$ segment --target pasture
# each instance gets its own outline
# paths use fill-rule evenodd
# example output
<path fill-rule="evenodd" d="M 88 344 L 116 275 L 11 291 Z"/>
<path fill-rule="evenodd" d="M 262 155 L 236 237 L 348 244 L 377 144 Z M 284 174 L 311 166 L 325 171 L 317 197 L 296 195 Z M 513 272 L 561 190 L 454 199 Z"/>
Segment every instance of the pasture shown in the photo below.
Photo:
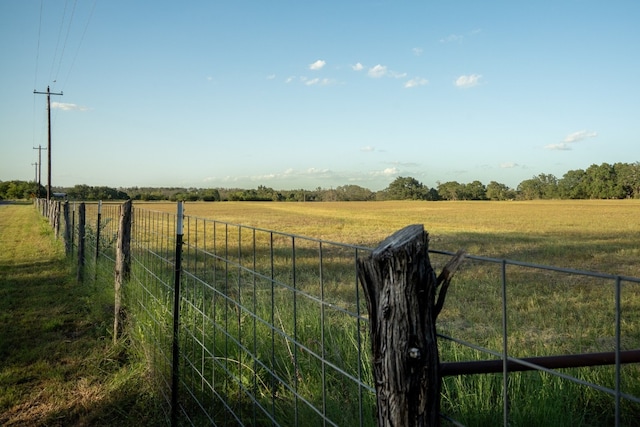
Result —
<path fill-rule="evenodd" d="M 461 248 L 474 255 L 510 259 L 528 262 L 638 277 L 640 276 L 640 241 L 640 200 L 553 200 L 549 201 L 517 201 L 495 202 L 466 201 L 454 202 L 394 201 L 384 202 L 213 202 L 185 203 L 185 215 L 199 217 L 343 243 L 374 247 L 390 234 L 409 224 L 423 224 L 430 235 L 430 248 L 454 252 Z M 146 203 L 136 202 L 134 205 L 148 209 L 175 213 L 176 203 Z"/>
<path fill-rule="evenodd" d="M 636 218 L 640 207 L 639 201 L 440 202 L 404 202 L 279 203 L 261 202 L 186 203 L 185 215 L 373 248 L 387 236 L 408 224 L 421 223 L 430 234 L 431 249 L 453 252 L 463 247 L 471 255 L 508 259 L 567 268 L 639 277 L 640 223 Z M 510 267 L 508 289 L 509 353 L 518 357 L 609 351 L 614 349 L 615 326 L 614 287 L 608 282 L 593 278 Z M 613 400 L 598 392 L 537 372 L 510 374 L 511 418 L 513 425 L 525 425 L 532 417 L 546 425 L 598 425 L 612 423 Z M 502 347 L 502 300 L 499 266 L 469 261 L 454 279 L 443 311 L 438 321 L 439 332 L 497 351 Z M 499 424 L 501 419 L 501 375 L 477 375 L 470 377 L 447 377 L 443 385 L 443 410 L 466 425 Z M 640 290 L 637 285 L 627 284 L 622 291 L 621 349 L 640 348 Z M 614 367 L 565 369 L 570 375 L 608 387 L 614 387 Z M 442 361 L 482 360 L 487 355 L 443 341 L 440 347 Z M 622 390 L 634 396 L 640 395 L 640 370 L 637 364 L 623 367 Z M 175 213 L 175 203 L 135 203 L 138 208 Z M 623 418 L 626 425 L 640 414 L 638 405 L 630 404 L 624 408 Z M 437 271 L 447 259 L 434 254 L 432 261 Z"/>

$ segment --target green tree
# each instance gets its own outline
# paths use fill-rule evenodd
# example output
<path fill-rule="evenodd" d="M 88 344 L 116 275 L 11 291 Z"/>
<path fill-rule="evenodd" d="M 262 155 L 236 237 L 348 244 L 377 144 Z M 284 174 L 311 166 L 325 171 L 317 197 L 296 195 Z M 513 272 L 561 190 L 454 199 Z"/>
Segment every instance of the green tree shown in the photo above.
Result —
<path fill-rule="evenodd" d="M 429 189 L 414 178 L 410 177 L 399 177 L 389 184 L 389 185 L 385 191 L 389 200 L 426 200 Z"/>
<path fill-rule="evenodd" d="M 509 200 L 515 198 L 515 192 L 506 185 L 495 181 L 491 181 L 486 187 L 486 198 L 493 200 Z"/>
<path fill-rule="evenodd" d="M 365 201 L 372 200 L 374 193 L 370 190 L 357 185 L 346 185 L 344 186 L 340 186 L 336 188 L 335 193 L 336 199 L 340 201 Z"/>
<path fill-rule="evenodd" d="M 464 185 L 456 181 L 451 181 L 443 183 L 438 182 L 437 189 L 439 195 L 441 199 L 448 200 L 463 200 L 465 197 L 465 189 Z"/>
<path fill-rule="evenodd" d="M 617 163 L 613 165 L 616 177 L 616 184 L 619 189 L 621 196 L 625 198 L 640 198 L 640 162 L 636 162 L 631 164 L 627 163 Z"/>
<path fill-rule="evenodd" d="M 585 171 L 586 175 L 586 190 L 590 198 L 596 199 L 623 198 L 622 189 L 616 186 L 616 172 L 613 166 L 607 163 L 603 163 L 600 165 L 592 165 Z"/>
<path fill-rule="evenodd" d="M 465 195 L 465 199 L 476 200 L 486 200 L 487 196 L 486 195 L 486 188 L 480 181 L 477 180 L 465 185 L 464 191 Z"/>
<path fill-rule="evenodd" d="M 585 183 L 586 174 L 584 170 L 579 169 L 577 170 L 571 170 L 565 173 L 562 178 L 558 182 L 558 193 L 561 198 L 566 199 L 583 199 L 588 198 Z"/>

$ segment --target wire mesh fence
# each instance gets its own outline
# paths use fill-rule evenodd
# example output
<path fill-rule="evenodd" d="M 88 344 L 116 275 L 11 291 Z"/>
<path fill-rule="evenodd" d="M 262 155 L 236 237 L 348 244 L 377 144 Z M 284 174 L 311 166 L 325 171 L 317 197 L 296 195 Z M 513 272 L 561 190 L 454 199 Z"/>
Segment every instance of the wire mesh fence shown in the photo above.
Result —
<path fill-rule="evenodd" d="M 131 246 L 131 278 L 125 288 L 127 313 L 161 394 L 166 421 L 186 425 L 292 425 L 375 426 L 375 397 L 366 306 L 357 279 L 357 259 L 370 255 L 371 249 L 195 217 L 184 217 L 184 230 L 178 243 L 177 215 L 134 207 Z M 511 425 L 555 419 L 557 423 L 582 424 L 575 416 L 592 417 L 590 424 L 635 425 L 640 413 L 640 361 L 623 362 L 624 351 L 640 349 L 640 279 L 468 255 L 468 261 L 455 280 L 438 323 L 442 363 L 497 360 L 504 364 L 499 374 L 460 375 L 450 365 L 442 384 L 442 422 L 451 425 Z M 95 268 L 96 281 L 113 275 L 115 237 L 119 205 L 102 205 L 98 223 L 98 204 L 87 204 L 86 266 Z M 609 366 L 550 369 L 524 359 L 534 356 L 579 354 L 610 351 L 614 362 Z M 445 264 L 453 254 L 435 250 L 429 251 L 435 269 Z M 177 296 L 180 315 L 177 330 L 173 318 Z M 532 372 L 514 372 L 513 365 L 526 365 Z M 181 256 L 180 271 L 176 276 L 177 256 Z M 176 277 L 182 282 L 176 295 Z"/>

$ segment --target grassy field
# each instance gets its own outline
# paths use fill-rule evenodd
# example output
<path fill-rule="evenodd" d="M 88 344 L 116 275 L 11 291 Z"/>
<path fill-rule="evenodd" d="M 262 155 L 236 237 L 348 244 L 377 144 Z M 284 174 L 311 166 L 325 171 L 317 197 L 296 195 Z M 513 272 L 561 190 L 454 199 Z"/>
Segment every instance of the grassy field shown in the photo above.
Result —
<path fill-rule="evenodd" d="M 640 277 L 640 200 L 553 200 L 549 201 L 499 202 L 423 202 L 417 201 L 305 203 L 239 202 L 209 203 L 199 202 L 185 204 L 185 214 L 332 241 L 374 247 L 390 234 L 409 224 L 423 224 L 430 235 L 430 248 L 454 252 L 461 248 L 474 255 L 501 258 L 602 272 Z M 134 205 L 149 209 L 175 213 L 176 203 L 137 203 Z"/>
<path fill-rule="evenodd" d="M 153 414 L 153 395 L 145 386 L 146 368 L 124 339 L 118 346 L 110 346 L 110 294 L 96 289 L 109 289 L 111 276 L 106 273 L 105 286 L 77 287 L 60 243 L 55 242 L 47 225 L 30 206 L 0 205 L 0 271 L 2 279 L 0 307 L 0 387 L 0 425 L 140 425 Z M 640 201 L 543 201 L 535 202 L 434 202 L 254 203 L 250 202 L 186 203 L 186 215 L 212 219 L 332 241 L 373 247 L 393 232 L 409 224 L 422 223 L 430 234 L 431 249 L 455 251 L 463 247 L 470 254 L 640 277 L 640 220 Z M 526 356 L 613 350 L 613 287 L 601 281 L 509 268 L 509 346 L 511 354 Z M 594 426 L 611 424 L 613 405 L 611 398 L 538 372 L 510 375 L 511 425 L 557 425 Z M 500 267 L 468 262 L 455 278 L 438 324 L 438 331 L 494 349 L 502 348 Z M 501 402 L 502 380 L 500 374 L 446 378 L 443 386 L 443 411 L 469 426 L 497 425 L 502 423 Z M 287 318 L 291 303 L 284 291 L 278 306 L 277 322 L 288 334 L 295 327 L 310 334 L 305 342 L 317 342 L 318 311 L 298 300 L 298 320 Z M 625 286 L 623 297 L 623 349 L 640 348 L 640 292 L 637 286 Z M 337 317 L 325 325 L 344 366 L 357 366 L 353 337 L 358 330 Z M 340 283 L 353 280 L 353 262 L 345 262 L 345 271 L 336 271 L 336 279 L 325 298 L 334 298 L 342 304 L 353 304 L 353 296 Z M 612 388 L 613 367 L 583 370 L 575 369 L 566 373 Z M 481 359 L 479 354 L 443 342 L 440 347 L 442 361 Z M 640 368 L 636 365 L 623 368 L 623 391 L 640 396 Z M 346 414 L 354 412 L 352 392 L 339 383 L 333 395 L 345 394 L 332 410 Z M 292 353 L 286 340 L 279 345 L 278 368 L 294 380 L 299 373 L 286 364 Z M 228 344 L 215 335 L 205 338 L 230 360 L 242 361 L 242 354 L 231 357 Z M 238 313 L 237 330 L 230 331 L 242 341 L 253 335 L 250 324 Z M 176 203 L 134 203 L 137 208 L 175 213 Z M 640 407 L 624 406 L 623 425 L 639 425 Z M 205 309 L 195 294 L 188 297 L 194 311 L 184 319 L 197 319 Z M 228 322 L 230 298 L 208 315 L 225 317 L 221 321 Z M 321 383 L 298 382 L 312 397 L 322 393 Z M 317 282 L 313 268 L 298 277 L 300 286 Z M 267 293 L 264 300 L 254 299 L 256 308 L 267 310 L 271 303 Z M 199 324 L 184 320 L 184 327 L 205 335 Z M 186 268 L 200 268 L 199 261 L 185 258 Z M 442 259 L 434 256 L 435 265 L 442 265 Z M 23 337 L 35 337 L 33 346 Z M 224 371 L 233 368 L 225 361 Z M 258 315 L 268 320 L 267 311 Z M 251 301 L 249 292 L 242 299 Z"/>
<path fill-rule="evenodd" d="M 132 359 L 125 339 L 113 346 L 110 335 L 113 320 L 112 295 L 108 288 L 100 289 L 91 284 L 77 284 L 71 263 L 65 256 L 61 242 L 56 241 L 49 225 L 36 211 L 31 204 L 0 204 L 0 426 L 134 426 L 154 424 L 153 411 L 153 397 L 146 380 L 146 364 L 141 360 Z"/>
<path fill-rule="evenodd" d="M 640 277 L 640 222 L 636 218 L 640 208 L 639 201 L 540 201 L 536 202 L 437 202 L 315 203 L 186 203 L 186 214 L 332 241 L 374 247 L 387 236 L 408 224 L 422 223 L 429 232 L 432 249 L 455 251 L 461 248 L 474 255 L 514 260 L 636 277 Z M 614 350 L 614 295 L 612 282 L 509 267 L 509 353 L 521 357 Z M 612 423 L 613 401 L 602 394 L 535 371 L 510 375 L 511 425 L 528 425 L 533 418 L 541 425 L 604 425 Z M 440 332 L 481 345 L 499 352 L 502 346 L 500 266 L 469 262 L 456 277 L 438 324 Z M 445 378 L 443 410 L 465 424 L 478 426 L 500 424 L 502 379 L 499 375 Z M 623 349 L 640 348 L 640 292 L 637 285 L 628 285 L 623 290 Z M 614 372 L 612 367 L 566 370 L 567 374 L 608 387 L 613 387 Z M 488 357 L 443 341 L 440 348 L 443 361 L 472 360 Z M 640 370 L 637 364 L 623 368 L 623 391 L 636 396 L 640 394 Z M 640 412 L 637 405 L 624 406 L 624 425 L 633 425 Z M 147 209 L 175 212 L 175 204 L 135 204 Z M 314 316 L 303 312 L 312 326 Z M 349 296 L 345 294 L 344 303 L 349 304 Z M 307 280 L 300 275 L 300 284 Z"/>

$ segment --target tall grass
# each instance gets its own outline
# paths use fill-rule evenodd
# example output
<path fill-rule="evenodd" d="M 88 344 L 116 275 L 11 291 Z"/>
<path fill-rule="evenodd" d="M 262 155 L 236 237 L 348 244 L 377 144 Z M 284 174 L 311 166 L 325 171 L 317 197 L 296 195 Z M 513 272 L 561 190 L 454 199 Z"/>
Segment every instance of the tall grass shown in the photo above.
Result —
<path fill-rule="evenodd" d="M 640 277 L 640 266 L 632 260 L 638 253 L 639 222 L 634 220 L 639 204 L 633 201 L 523 202 L 519 203 L 239 203 L 187 204 L 189 222 L 184 251 L 185 282 L 181 310 L 182 394 L 194 420 L 262 425 L 275 421 L 284 425 L 319 423 L 324 416 L 338 425 L 372 424 L 374 411 L 365 308 L 357 297 L 354 256 L 336 246 L 326 250 L 319 261 L 317 241 L 278 235 L 281 242 L 271 249 L 273 234 L 197 219 L 196 215 L 328 240 L 372 247 L 397 229 L 411 223 L 424 223 L 430 234 L 431 248 L 454 251 L 462 247 L 472 254 Z M 507 287 L 509 336 L 507 344 L 511 355 L 520 357 L 614 350 L 614 291 L 611 281 L 509 266 Z M 613 398 L 604 393 L 544 373 L 526 372 L 509 375 L 510 425 L 605 425 L 613 423 Z M 502 347 L 501 280 L 499 265 L 470 261 L 455 278 L 438 325 L 439 332 L 500 352 Z M 149 242 L 156 255 L 140 255 L 156 267 L 152 273 L 139 264 L 134 315 L 143 328 L 146 352 L 160 367 L 159 374 L 166 374 L 170 331 L 171 237 L 153 237 Z M 468 426 L 502 424 L 502 376 L 494 374 L 444 378 L 442 411 Z M 636 284 L 623 285 L 622 348 L 631 349 L 640 347 L 640 295 Z M 566 369 L 568 374 L 605 387 L 614 387 L 614 367 Z M 446 341 L 440 343 L 442 361 L 474 360 L 488 357 Z M 622 368 L 622 391 L 639 397 L 640 373 L 637 364 Z M 624 403 L 623 425 L 635 425 L 640 415 L 639 405 Z M 446 256 L 432 256 L 437 271 L 446 261 Z M 173 211 L 175 205 L 153 204 L 152 209 Z M 157 234 L 171 229 L 163 215 Z M 367 388 L 348 378 L 361 378 Z"/>

